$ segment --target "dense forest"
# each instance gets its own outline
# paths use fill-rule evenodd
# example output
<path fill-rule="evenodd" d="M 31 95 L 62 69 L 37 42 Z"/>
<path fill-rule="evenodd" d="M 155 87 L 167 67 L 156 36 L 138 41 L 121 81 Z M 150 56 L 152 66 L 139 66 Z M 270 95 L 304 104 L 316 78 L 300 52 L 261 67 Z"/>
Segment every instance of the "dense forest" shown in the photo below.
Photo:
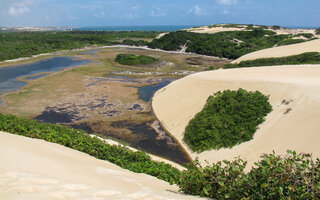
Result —
<path fill-rule="evenodd" d="M 198 152 L 212 149 L 229 148 L 241 143 L 252 139 L 259 125 L 265 120 L 264 117 L 273 109 L 268 100 L 269 97 L 257 91 L 254 92 L 245 90 L 240 88 L 236 91 L 226 90 L 222 92 L 220 91 L 211 96 L 209 96 L 203 109 L 191 119 L 185 130 L 184 140 L 191 150 Z"/>
<path fill-rule="evenodd" d="M 59 31 L 55 32 L 51 31 L 52 32 L 0 32 L 0 61 L 22 57 L 26 57 L 38 54 L 43 53 L 51 52 L 61 50 L 68 50 L 73 49 L 82 48 L 86 46 L 99 45 L 109 45 L 120 44 L 137 45 L 146 44 L 141 40 L 154 38 L 161 32 L 156 32 L 152 31 L 148 32 L 141 31 L 133 32 L 124 32 L 102 31 Z M 136 41 L 136 39 L 140 39 L 140 41 Z"/>
<path fill-rule="evenodd" d="M 269 30 L 265 30 L 261 28 L 252 28 L 252 30 L 240 31 L 231 31 L 221 32 L 213 34 L 203 34 L 184 31 L 178 31 L 169 33 L 158 39 L 155 39 L 147 45 L 151 48 L 157 48 L 165 50 L 169 50 L 174 51 L 181 50 L 182 46 L 186 45 L 186 52 L 190 52 L 199 54 L 235 59 L 241 56 L 251 52 L 266 48 L 269 48 L 278 45 L 283 45 L 303 42 L 306 40 L 300 39 L 293 39 L 294 35 L 278 35 L 273 31 Z"/>
<path fill-rule="evenodd" d="M 286 65 L 307 64 L 319 64 L 320 62 L 320 53 L 318 52 L 308 52 L 302 54 L 284 57 L 274 58 L 264 58 L 253 60 L 242 61 L 239 63 L 231 64 L 227 64 L 222 67 L 225 69 L 231 68 L 252 67 L 265 66 Z"/>

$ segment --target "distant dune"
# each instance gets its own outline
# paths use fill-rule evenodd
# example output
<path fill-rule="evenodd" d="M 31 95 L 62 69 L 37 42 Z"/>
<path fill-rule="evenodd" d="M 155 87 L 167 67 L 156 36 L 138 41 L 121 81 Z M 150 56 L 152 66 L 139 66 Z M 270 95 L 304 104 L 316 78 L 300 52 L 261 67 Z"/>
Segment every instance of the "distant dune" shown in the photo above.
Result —
<path fill-rule="evenodd" d="M 257 51 L 247 54 L 233 61 L 232 63 L 238 63 L 242 61 L 249 60 L 253 60 L 261 58 L 279 57 L 283 57 L 288 56 L 300 54 L 307 52 L 320 52 L 320 39 L 310 41 L 296 44 L 295 44 L 270 48 Z"/>
<path fill-rule="evenodd" d="M 274 150 L 277 153 L 284 154 L 287 149 L 295 150 L 299 152 L 313 153 L 314 157 L 320 157 L 320 125 L 319 121 L 320 111 L 320 65 L 301 65 L 297 66 L 282 66 L 260 67 L 220 70 L 206 72 L 202 72 L 185 77 L 170 84 L 156 93 L 153 99 L 152 105 L 155 113 L 166 129 L 181 142 L 194 159 L 199 156 L 200 161 L 208 160 L 210 163 L 225 159 L 231 160 L 235 157 L 239 156 L 249 161 L 249 165 L 258 160 L 261 155 L 265 153 L 270 153 Z M 267 95 L 270 95 L 270 101 L 273 107 L 273 111 L 266 117 L 266 121 L 262 124 L 256 133 L 253 140 L 239 145 L 231 149 L 212 150 L 198 154 L 191 152 L 182 141 L 185 128 L 191 118 L 202 109 L 208 96 L 218 91 L 229 89 L 235 90 L 241 88 L 253 91 L 258 90 Z"/>
<path fill-rule="evenodd" d="M 178 188 L 165 182 L 148 175 L 135 173 L 128 171 L 108 162 L 96 159 L 88 155 L 57 144 L 50 143 L 40 140 L 0 132 L 0 199 L 7 200 L 28 199 L 32 200 L 49 199 L 118 199 L 153 199 L 157 200 L 176 199 L 199 199 L 195 197 L 183 195 L 178 193 Z"/>

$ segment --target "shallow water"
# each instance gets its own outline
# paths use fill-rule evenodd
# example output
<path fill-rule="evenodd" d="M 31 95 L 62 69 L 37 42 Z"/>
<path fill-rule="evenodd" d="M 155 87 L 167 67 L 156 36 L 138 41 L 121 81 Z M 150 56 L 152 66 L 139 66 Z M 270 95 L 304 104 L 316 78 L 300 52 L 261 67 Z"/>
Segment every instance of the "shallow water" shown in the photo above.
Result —
<path fill-rule="evenodd" d="M 31 76 L 39 73 L 46 72 L 58 71 L 64 68 L 73 67 L 86 64 L 90 62 L 90 60 L 79 60 L 75 57 L 54 57 L 48 59 L 28 64 L 22 64 L 13 66 L 5 67 L 0 69 L 0 95 L 4 94 L 4 93 L 18 90 L 22 87 L 26 85 L 26 82 L 18 81 L 17 78 L 27 76 Z M 41 75 L 34 77 L 30 77 L 31 79 L 43 77 Z"/>
<path fill-rule="evenodd" d="M 139 98 L 143 100 L 144 101 L 149 102 L 152 98 L 155 92 L 162 88 L 166 86 L 174 80 L 165 79 L 167 80 L 164 80 L 159 83 L 151 85 L 140 87 L 138 90 L 139 94 Z"/>
<path fill-rule="evenodd" d="M 85 54 L 96 54 L 94 53 L 99 52 L 103 50 L 91 50 L 89 51 L 79 53 L 84 55 Z"/>
<path fill-rule="evenodd" d="M 131 143 L 132 146 L 136 148 L 161 157 L 164 157 L 180 164 L 186 164 L 191 162 L 186 155 L 179 147 L 169 135 L 166 135 L 166 137 L 161 139 L 157 139 L 158 135 L 154 129 L 150 125 L 151 122 L 147 122 L 139 124 L 134 124 L 127 121 L 120 121 L 112 123 L 112 126 L 117 127 L 126 127 L 133 133 L 131 134 L 140 135 L 145 138 L 136 143 Z"/>
<path fill-rule="evenodd" d="M 40 75 L 31 76 L 23 79 L 26 80 L 34 80 L 38 79 L 42 77 L 44 77 L 50 74 L 47 73 L 42 73 L 44 74 L 38 74 Z"/>

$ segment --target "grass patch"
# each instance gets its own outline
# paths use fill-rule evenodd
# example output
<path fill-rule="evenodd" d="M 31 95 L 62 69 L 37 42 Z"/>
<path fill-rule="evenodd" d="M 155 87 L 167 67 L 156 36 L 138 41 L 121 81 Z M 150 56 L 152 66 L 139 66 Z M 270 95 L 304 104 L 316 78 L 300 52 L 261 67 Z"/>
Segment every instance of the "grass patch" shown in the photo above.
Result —
<path fill-rule="evenodd" d="M 144 65 L 151 64 L 159 60 L 157 59 L 149 56 L 141 55 L 137 56 L 132 54 L 118 54 L 116 57 L 115 61 L 123 65 Z"/>
<path fill-rule="evenodd" d="M 204 108 L 191 119 L 185 130 L 184 140 L 189 147 L 194 151 L 199 152 L 212 149 L 229 148 L 246 141 L 251 140 L 259 125 L 265 120 L 264 117 L 273 109 L 268 101 L 268 97 L 258 91 L 250 92 L 240 88 L 239 90 L 235 91 L 228 90 L 216 92 L 213 96 L 209 96 L 205 105 Z"/>
<path fill-rule="evenodd" d="M 105 143 L 99 139 L 90 137 L 90 135 L 83 131 L 70 128 L 59 125 L 55 125 L 46 123 L 40 123 L 34 120 L 28 120 L 11 115 L 5 115 L 0 113 L 0 130 L 5 132 L 44 140 L 62 145 L 88 154 L 102 160 L 105 160 L 113 163 L 121 167 L 137 173 L 143 173 L 151 175 L 171 183 L 179 183 L 179 179 L 180 171 L 170 165 L 163 162 L 158 162 L 151 160 L 150 156 L 145 153 L 140 151 L 134 152 L 123 146 L 110 145 Z"/>
<path fill-rule="evenodd" d="M 228 64 L 224 65 L 223 69 L 234 68 L 249 67 L 264 66 L 285 65 L 307 64 L 316 64 L 320 63 L 320 53 L 318 52 L 308 52 L 302 54 L 284 57 L 276 58 L 264 58 L 253 60 L 241 61 L 240 63 L 234 64 Z"/>

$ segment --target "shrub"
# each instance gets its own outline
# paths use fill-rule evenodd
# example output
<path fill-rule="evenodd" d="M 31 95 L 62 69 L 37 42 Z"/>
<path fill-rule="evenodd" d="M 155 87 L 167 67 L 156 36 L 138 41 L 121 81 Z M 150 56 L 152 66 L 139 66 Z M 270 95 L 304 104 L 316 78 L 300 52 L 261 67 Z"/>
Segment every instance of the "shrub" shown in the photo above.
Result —
<path fill-rule="evenodd" d="M 320 199 L 320 160 L 313 161 L 310 154 L 299 154 L 289 151 L 285 157 L 278 156 L 274 153 L 262 156 L 262 158 L 259 162 L 255 163 L 255 167 L 248 172 L 245 172 L 246 162 L 238 158 L 234 162 L 227 161 L 219 162 L 203 168 L 197 161 L 194 167 L 188 169 L 183 172 L 180 181 L 180 190 L 188 194 L 199 195 L 205 197 L 210 197 L 216 199 L 298 199 Z"/>
<path fill-rule="evenodd" d="M 153 63 L 159 60 L 157 59 L 149 56 L 141 55 L 137 56 L 132 54 L 118 54 L 116 57 L 115 61 L 121 64 L 126 65 L 144 65 Z"/>
<path fill-rule="evenodd" d="M 320 35 L 320 28 L 316 29 L 315 33 L 318 35 Z"/>
<path fill-rule="evenodd" d="M 163 162 L 158 162 L 151 160 L 150 156 L 143 152 L 139 151 L 135 152 L 123 146 L 109 145 L 95 137 L 90 137 L 90 135 L 83 131 L 58 125 L 44 123 L 40 123 L 34 120 L 27 120 L 11 115 L 5 115 L 0 113 L 0 130 L 6 132 L 19 135 L 46 140 L 46 141 L 55 143 L 86 153 L 99 159 L 106 160 L 126 169 L 135 172 L 148 174 L 171 183 L 178 183 L 179 179 L 180 171 L 170 165 Z"/>
<path fill-rule="evenodd" d="M 232 147 L 243 142 L 251 140 L 256 130 L 258 125 L 264 121 L 264 117 L 273 109 L 268 101 L 268 97 L 258 91 L 250 92 L 240 88 L 236 91 L 227 90 L 216 92 L 213 96 L 209 96 L 205 105 L 204 108 L 191 119 L 185 130 L 184 140 L 189 147 L 194 151 L 201 152 L 205 150 L 218 149 L 225 147 Z"/>
<path fill-rule="evenodd" d="M 241 61 L 240 63 L 234 64 L 227 64 L 222 67 L 225 69 L 231 68 L 252 67 L 263 66 L 284 65 L 307 64 L 315 64 L 320 63 L 320 53 L 318 52 L 308 52 L 302 54 L 284 57 L 276 58 L 264 58 L 253 60 Z"/>

